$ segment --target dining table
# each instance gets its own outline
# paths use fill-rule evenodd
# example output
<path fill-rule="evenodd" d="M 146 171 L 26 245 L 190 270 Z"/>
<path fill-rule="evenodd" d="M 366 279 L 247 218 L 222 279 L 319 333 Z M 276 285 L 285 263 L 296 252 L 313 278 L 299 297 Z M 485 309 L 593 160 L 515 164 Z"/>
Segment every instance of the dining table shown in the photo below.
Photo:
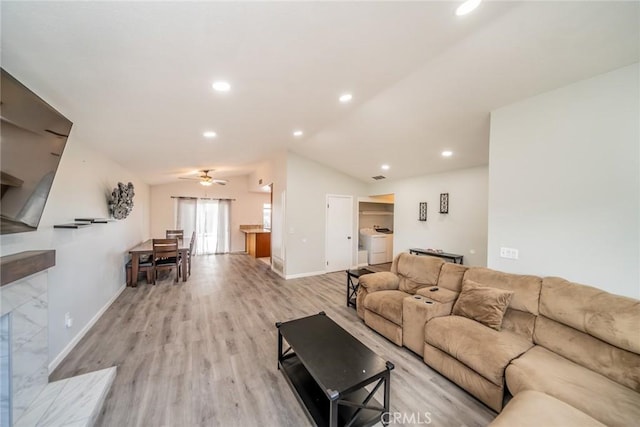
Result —
<path fill-rule="evenodd" d="M 152 239 L 149 239 L 144 242 L 137 245 L 129 250 L 132 262 L 132 276 L 131 286 L 136 288 L 139 269 L 139 265 L 141 256 L 149 255 L 153 255 Z M 186 272 L 188 259 L 188 255 L 191 238 L 185 238 L 183 239 L 178 239 L 178 249 L 179 257 L 181 260 L 181 266 L 183 283 L 187 281 L 187 276 Z"/>

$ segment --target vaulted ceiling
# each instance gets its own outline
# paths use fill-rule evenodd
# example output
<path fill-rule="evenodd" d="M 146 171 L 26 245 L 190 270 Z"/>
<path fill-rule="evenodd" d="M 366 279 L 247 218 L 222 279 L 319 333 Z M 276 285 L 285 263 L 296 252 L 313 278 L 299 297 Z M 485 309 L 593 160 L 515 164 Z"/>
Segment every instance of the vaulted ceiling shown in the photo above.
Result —
<path fill-rule="evenodd" d="M 639 2 L 539 2 L 486 2 L 470 15 L 458 18 L 453 12 L 460 2 L 152 2 L 2 2 L 2 66 L 74 122 L 73 137 L 98 149 L 151 184 L 167 182 L 197 169 L 216 169 L 216 178 L 245 174 L 274 152 L 289 149 L 367 182 L 380 173 L 394 179 L 486 164 L 488 160 L 490 112 L 504 105 L 638 61 L 640 50 Z M 216 93 L 210 85 L 217 80 L 226 80 L 233 86 L 228 93 Z M 341 104 L 337 97 L 346 92 L 353 94 L 351 103 Z M 218 137 L 206 140 L 202 134 L 211 129 Z M 442 150 L 454 151 L 450 159 L 439 156 Z M 305 132 L 300 138 L 291 134 L 297 128 Z M 382 163 L 391 165 L 388 171 L 379 170 Z"/>

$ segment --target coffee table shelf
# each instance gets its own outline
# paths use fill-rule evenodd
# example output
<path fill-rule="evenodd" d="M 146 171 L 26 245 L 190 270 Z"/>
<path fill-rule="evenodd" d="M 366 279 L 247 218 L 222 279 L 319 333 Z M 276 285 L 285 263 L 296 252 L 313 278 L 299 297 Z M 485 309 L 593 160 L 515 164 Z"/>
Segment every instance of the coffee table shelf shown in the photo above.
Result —
<path fill-rule="evenodd" d="M 313 378 L 296 355 L 289 355 L 281 362 L 280 366 L 289 384 L 295 392 L 296 396 L 306 412 L 308 417 L 314 421 L 317 426 L 330 426 L 330 400 Z M 381 412 L 368 409 L 363 409 L 357 419 L 351 426 L 358 427 L 372 426 L 380 422 Z M 352 418 L 357 408 L 338 405 L 338 426 L 344 426 Z M 366 399 L 369 393 L 364 389 L 359 389 L 343 397 L 345 400 L 362 402 Z M 382 406 L 376 399 L 371 399 L 368 405 L 377 406 Z"/>
<path fill-rule="evenodd" d="M 382 359 L 321 312 L 320 314 L 282 323 L 276 323 L 278 330 L 278 367 L 282 372 L 311 421 L 320 427 L 359 426 L 371 426 L 385 420 L 383 416 L 389 409 L 390 383 L 390 372 L 394 368 L 393 364 Z M 381 390 L 383 394 L 383 404 L 379 403 L 374 397 Z M 364 388 L 369 385 L 374 386 L 370 392 Z M 285 340 L 289 347 L 284 349 Z"/>

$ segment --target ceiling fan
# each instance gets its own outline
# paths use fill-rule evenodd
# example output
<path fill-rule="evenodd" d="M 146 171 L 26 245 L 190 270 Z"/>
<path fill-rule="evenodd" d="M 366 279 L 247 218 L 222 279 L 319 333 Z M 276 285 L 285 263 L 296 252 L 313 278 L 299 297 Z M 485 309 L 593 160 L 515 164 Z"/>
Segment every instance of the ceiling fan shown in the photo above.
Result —
<path fill-rule="evenodd" d="M 213 170 L 201 170 L 202 174 L 197 178 L 183 177 L 179 177 L 179 179 L 192 180 L 198 180 L 201 185 L 206 186 L 210 186 L 214 183 L 221 185 L 226 185 L 228 181 L 223 179 L 215 179 L 209 175 L 209 172 L 213 172 Z"/>

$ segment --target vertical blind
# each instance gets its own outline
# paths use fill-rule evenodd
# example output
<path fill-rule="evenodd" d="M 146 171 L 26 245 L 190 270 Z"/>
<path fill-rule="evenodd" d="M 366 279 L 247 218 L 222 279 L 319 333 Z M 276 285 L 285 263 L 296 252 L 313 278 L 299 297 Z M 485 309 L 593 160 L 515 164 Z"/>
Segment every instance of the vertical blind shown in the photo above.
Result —
<path fill-rule="evenodd" d="M 191 236 L 191 233 L 196 232 L 196 244 L 195 251 L 196 255 L 229 253 L 230 249 L 230 220 L 231 200 L 203 199 L 175 197 L 175 208 L 176 228 L 185 230 L 185 236 Z"/>

